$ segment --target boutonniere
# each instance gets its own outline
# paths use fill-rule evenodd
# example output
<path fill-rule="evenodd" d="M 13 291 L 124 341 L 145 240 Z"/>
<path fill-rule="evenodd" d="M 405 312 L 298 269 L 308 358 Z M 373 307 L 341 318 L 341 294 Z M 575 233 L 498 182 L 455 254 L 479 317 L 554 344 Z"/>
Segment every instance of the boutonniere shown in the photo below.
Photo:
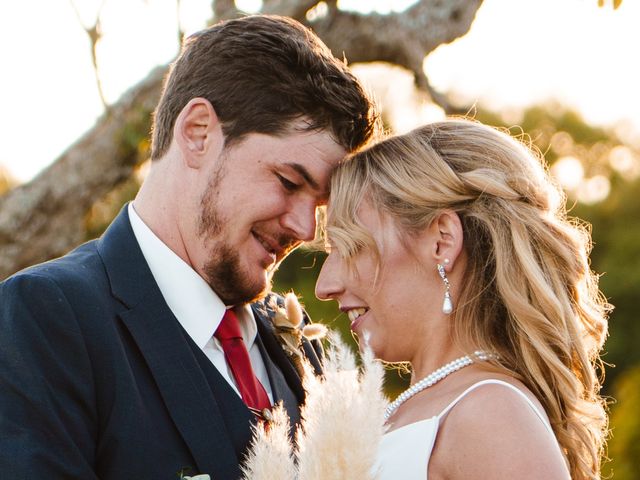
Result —
<path fill-rule="evenodd" d="M 305 324 L 303 320 L 303 311 L 297 297 L 293 292 L 289 292 L 284 297 L 284 308 L 277 304 L 274 297 L 269 304 L 273 309 L 275 314 L 272 320 L 275 334 L 285 352 L 290 358 L 301 378 L 304 378 L 304 369 L 302 364 L 303 354 L 301 349 L 302 341 L 302 337 L 312 340 L 322 338 L 327 334 L 327 329 L 324 325 L 315 323 Z"/>

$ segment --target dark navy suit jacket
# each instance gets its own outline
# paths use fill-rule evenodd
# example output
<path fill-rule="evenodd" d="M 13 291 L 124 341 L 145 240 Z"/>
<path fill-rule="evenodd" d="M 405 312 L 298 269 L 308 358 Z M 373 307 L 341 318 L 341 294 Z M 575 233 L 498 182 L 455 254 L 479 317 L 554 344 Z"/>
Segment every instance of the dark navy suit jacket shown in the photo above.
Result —
<path fill-rule="evenodd" d="M 162 297 L 132 232 L 126 206 L 101 238 L 87 243 L 61 258 L 25 270 L 0 283 L 0 477 L 10 479 L 178 479 L 181 474 L 209 473 L 214 480 L 232 480 L 240 477 L 239 465 L 251 436 L 252 414 L 179 324 Z M 305 398 L 298 375 L 274 337 L 268 316 L 272 314 L 262 302 L 252 305 L 258 328 L 257 341 L 264 358 L 275 399 L 282 399 L 294 422 L 299 418 L 298 405 Z M 319 370 L 316 347 L 304 342 L 305 352 Z"/>

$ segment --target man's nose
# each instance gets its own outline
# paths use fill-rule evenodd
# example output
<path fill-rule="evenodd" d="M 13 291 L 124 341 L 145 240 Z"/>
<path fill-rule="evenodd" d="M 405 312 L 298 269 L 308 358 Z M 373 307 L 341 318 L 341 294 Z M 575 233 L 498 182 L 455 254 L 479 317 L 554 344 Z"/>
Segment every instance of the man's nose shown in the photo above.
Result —
<path fill-rule="evenodd" d="M 297 202 L 283 218 L 282 222 L 282 226 L 293 233 L 297 240 L 306 241 L 310 241 L 315 238 L 316 230 L 316 206 L 314 202 Z"/>

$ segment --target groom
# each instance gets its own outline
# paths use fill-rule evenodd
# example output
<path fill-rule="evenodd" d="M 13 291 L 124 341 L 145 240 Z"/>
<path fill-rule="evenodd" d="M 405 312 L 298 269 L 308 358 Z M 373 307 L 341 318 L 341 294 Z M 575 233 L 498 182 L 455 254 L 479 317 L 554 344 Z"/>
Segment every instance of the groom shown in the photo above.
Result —
<path fill-rule="evenodd" d="M 374 122 L 369 101 L 344 64 L 336 60 L 316 36 L 296 22 L 282 17 L 252 16 L 221 23 L 188 38 L 165 83 L 163 94 L 154 116 L 151 170 L 133 203 L 126 205 L 101 238 L 87 243 L 62 258 L 21 271 L 0 285 L 0 470 L 2 478 L 93 479 L 177 479 L 181 475 L 210 474 L 213 479 L 239 479 L 243 453 L 251 437 L 251 427 L 261 410 L 281 400 L 295 419 L 304 396 L 296 371 L 285 355 L 271 329 L 269 308 L 263 299 L 278 263 L 302 241 L 315 237 L 315 208 L 326 200 L 330 171 L 345 155 L 368 141 Z M 317 361 L 313 348 L 306 341 L 301 347 L 312 361 Z"/>

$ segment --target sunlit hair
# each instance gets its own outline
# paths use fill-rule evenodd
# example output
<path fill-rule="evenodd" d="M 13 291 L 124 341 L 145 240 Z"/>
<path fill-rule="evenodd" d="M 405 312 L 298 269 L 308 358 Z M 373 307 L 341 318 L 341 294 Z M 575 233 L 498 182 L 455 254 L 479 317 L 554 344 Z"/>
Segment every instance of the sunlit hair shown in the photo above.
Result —
<path fill-rule="evenodd" d="M 357 154 L 337 168 L 332 180 L 326 230 L 331 245 L 348 261 L 364 248 L 376 250 L 371 234 L 359 223 L 357 212 L 363 198 L 392 218 L 401 232 L 408 236 L 428 226 L 437 215 L 445 209 L 457 213 L 462 222 L 467 264 L 451 319 L 452 335 L 457 344 L 467 351 L 479 349 L 496 352 L 499 356 L 495 366 L 525 383 L 542 403 L 568 461 L 572 479 L 599 479 L 600 462 L 606 437 L 607 421 L 597 370 L 602 367 L 599 354 L 607 332 L 607 314 L 609 307 L 598 290 L 597 277 L 590 270 L 588 256 L 591 246 L 589 231 L 583 224 L 566 217 L 563 193 L 550 178 L 540 155 L 505 132 L 467 120 L 455 119 L 423 126 L 405 135 L 389 138 Z"/>

